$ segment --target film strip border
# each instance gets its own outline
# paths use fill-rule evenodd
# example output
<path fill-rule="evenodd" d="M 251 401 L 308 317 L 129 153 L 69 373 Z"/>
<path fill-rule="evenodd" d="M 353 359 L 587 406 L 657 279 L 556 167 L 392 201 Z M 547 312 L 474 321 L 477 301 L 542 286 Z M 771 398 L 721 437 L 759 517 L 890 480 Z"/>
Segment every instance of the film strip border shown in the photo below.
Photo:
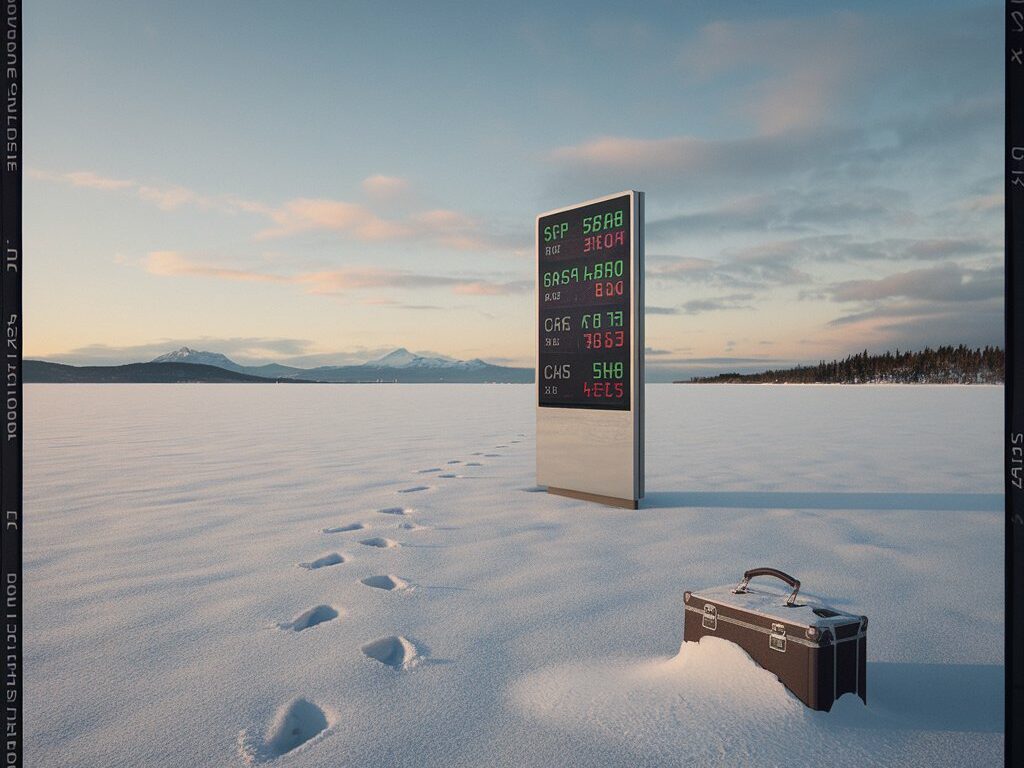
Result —
<path fill-rule="evenodd" d="M 23 114 L 22 109 L 22 0 L 4 0 L 3 47 L 3 163 L 0 175 L 0 226 L 4 247 L 0 283 L 0 317 L 3 323 L 4 341 L 2 361 L 4 406 L 3 433 L 0 437 L 0 502 L 3 511 L 2 550 L 4 637 L 3 766 L 21 766 L 23 758 L 22 619 L 23 590 L 22 575 L 22 464 L 23 430 L 22 351 L 23 346 L 22 287 L 23 262 L 22 233 Z"/>
<path fill-rule="evenodd" d="M 1024 358 L 1021 347 L 1024 342 L 1024 312 L 1017 305 L 1017 298 L 1024 300 L 1024 268 L 1016 263 L 1024 257 L 1024 0 L 1006 0 L 1005 119 L 1005 198 L 1004 207 L 1005 267 L 1005 485 L 1006 516 L 1005 525 L 1005 611 L 1006 716 L 1005 727 L 1006 765 L 1020 765 L 1024 754 L 1021 736 L 1024 731 L 1024 647 L 1019 640 L 1024 636 L 1024 612 L 1018 606 L 1022 594 L 1024 555 L 1024 388 Z"/>

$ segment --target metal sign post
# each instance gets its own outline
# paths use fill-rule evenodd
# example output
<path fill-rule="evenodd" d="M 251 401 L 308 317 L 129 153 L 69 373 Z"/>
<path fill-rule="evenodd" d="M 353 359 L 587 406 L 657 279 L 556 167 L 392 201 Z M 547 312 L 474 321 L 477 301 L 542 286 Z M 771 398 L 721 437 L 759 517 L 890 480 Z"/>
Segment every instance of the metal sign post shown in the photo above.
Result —
<path fill-rule="evenodd" d="M 635 509 L 644 493 L 644 300 L 643 295 L 644 193 L 630 190 L 539 215 L 536 224 L 537 284 L 536 300 L 538 345 L 536 358 L 537 432 L 537 483 L 549 492 Z"/>

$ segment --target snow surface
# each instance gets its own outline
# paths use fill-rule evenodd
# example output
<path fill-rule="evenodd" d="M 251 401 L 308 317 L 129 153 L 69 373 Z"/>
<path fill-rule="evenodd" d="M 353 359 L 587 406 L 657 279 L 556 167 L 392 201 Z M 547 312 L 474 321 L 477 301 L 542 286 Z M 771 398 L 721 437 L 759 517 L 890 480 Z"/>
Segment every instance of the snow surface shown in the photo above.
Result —
<path fill-rule="evenodd" d="M 25 577 L 26 766 L 78 768 L 277 765 L 298 768 L 349 766 L 988 766 L 1001 764 L 1003 702 L 1002 391 L 999 387 L 653 385 L 648 390 L 647 501 L 639 512 L 611 509 L 538 492 L 535 484 L 531 385 L 36 385 L 27 386 Z M 802 580 L 801 594 L 868 617 L 868 707 L 849 694 L 829 713 L 810 712 L 738 648 L 715 638 L 682 645 L 683 591 L 738 582 L 744 568 L 777 566 Z"/>

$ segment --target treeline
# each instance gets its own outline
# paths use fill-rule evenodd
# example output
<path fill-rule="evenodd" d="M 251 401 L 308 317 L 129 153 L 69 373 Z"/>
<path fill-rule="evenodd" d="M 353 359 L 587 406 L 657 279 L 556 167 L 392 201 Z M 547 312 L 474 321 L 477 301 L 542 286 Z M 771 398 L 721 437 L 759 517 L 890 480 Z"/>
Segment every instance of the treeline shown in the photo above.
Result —
<path fill-rule="evenodd" d="M 726 373 L 711 377 L 693 377 L 690 383 L 826 383 L 849 384 L 872 383 L 909 383 L 996 384 L 1005 382 L 1005 352 L 999 347 L 970 348 L 964 345 L 923 349 L 918 352 L 888 352 L 878 355 L 870 355 L 867 351 L 849 356 L 843 360 L 823 361 L 814 366 L 801 366 L 784 370 L 773 370 L 752 374 Z"/>

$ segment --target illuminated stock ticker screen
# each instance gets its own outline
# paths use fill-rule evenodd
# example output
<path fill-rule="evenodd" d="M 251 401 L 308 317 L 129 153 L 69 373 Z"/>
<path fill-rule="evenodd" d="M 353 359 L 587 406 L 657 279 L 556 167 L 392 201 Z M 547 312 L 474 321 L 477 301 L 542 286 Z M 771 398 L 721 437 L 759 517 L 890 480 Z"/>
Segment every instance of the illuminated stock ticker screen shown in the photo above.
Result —
<path fill-rule="evenodd" d="M 539 406 L 630 411 L 631 349 L 631 226 L 630 195 L 626 195 L 541 217 L 538 221 L 538 305 L 539 319 L 538 388 Z"/>

